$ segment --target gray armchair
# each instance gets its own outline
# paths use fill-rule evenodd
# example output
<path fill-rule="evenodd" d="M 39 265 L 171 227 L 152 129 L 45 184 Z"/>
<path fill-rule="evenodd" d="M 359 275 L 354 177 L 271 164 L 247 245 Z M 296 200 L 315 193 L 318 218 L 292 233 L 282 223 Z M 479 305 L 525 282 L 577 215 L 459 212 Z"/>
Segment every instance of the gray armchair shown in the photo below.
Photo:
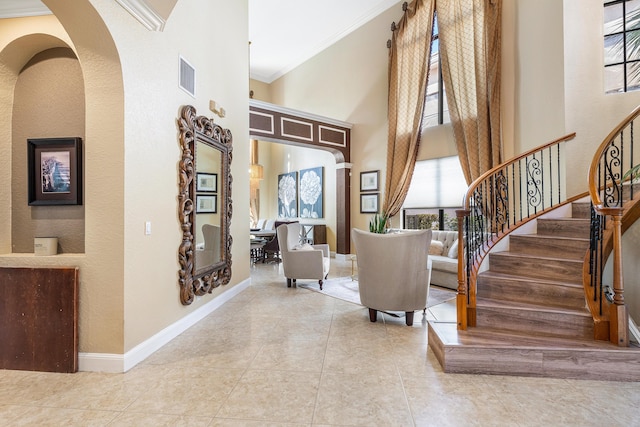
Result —
<path fill-rule="evenodd" d="M 327 278 L 330 266 L 330 258 L 329 245 L 325 244 L 309 245 L 300 243 L 301 227 L 300 223 L 290 223 L 281 225 L 276 229 L 284 273 L 287 280 L 287 287 L 296 286 L 296 279 L 314 279 L 318 280 L 320 289 L 322 290 L 323 280 Z"/>
<path fill-rule="evenodd" d="M 370 321 L 374 323 L 377 319 L 377 311 L 404 311 L 406 315 L 406 324 L 411 327 L 415 310 L 422 310 L 426 308 L 429 284 L 428 251 L 431 239 L 432 230 L 409 231 L 387 234 L 377 234 L 353 228 L 352 233 L 357 258 L 359 290 L 361 302 L 369 311 Z"/>

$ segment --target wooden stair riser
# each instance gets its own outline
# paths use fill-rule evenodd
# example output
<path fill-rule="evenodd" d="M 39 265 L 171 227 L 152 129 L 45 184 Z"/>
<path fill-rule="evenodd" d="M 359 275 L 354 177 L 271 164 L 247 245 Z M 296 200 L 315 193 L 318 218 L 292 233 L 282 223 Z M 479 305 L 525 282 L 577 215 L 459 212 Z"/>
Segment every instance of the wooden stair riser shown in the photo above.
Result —
<path fill-rule="evenodd" d="M 569 313 L 545 311 L 525 310 L 514 307 L 514 308 L 483 306 L 478 304 L 476 312 L 477 328 L 499 328 L 506 331 L 522 332 L 539 335 L 558 337 L 593 339 L 593 320 L 588 316 Z"/>
<path fill-rule="evenodd" d="M 573 202 L 572 205 L 572 218 L 590 219 L 591 211 L 591 204 L 588 202 L 581 202 L 577 203 Z"/>
<path fill-rule="evenodd" d="M 582 262 L 577 260 L 568 260 L 553 258 L 510 256 L 508 253 L 502 252 L 500 253 L 492 253 L 489 257 L 490 270 L 500 273 L 509 274 L 516 272 L 520 276 L 570 282 L 580 281 L 582 277 Z"/>
<path fill-rule="evenodd" d="M 531 304 L 549 305 L 555 307 L 580 308 L 586 307 L 584 291 L 581 285 L 572 286 L 568 284 L 553 284 L 520 278 L 504 278 L 482 273 L 478 276 L 477 283 L 478 283 L 477 292 L 478 297 L 503 301 L 510 301 Z"/>
<path fill-rule="evenodd" d="M 585 239 L 567 239 L 569 238 L 557 239 L 535 235 L 511 235 L 509 241 L 509 251 L 526 254 L 579 260 L 583 259 L 589 247 L 589 241 Z"/>
<path fill-rule="evenodd" d="M 541 235 L 552 236 L 588 238 L 590 233 L 590 219 L 548 219 L 542 218 L 537 220 L 537 234 Z"/>

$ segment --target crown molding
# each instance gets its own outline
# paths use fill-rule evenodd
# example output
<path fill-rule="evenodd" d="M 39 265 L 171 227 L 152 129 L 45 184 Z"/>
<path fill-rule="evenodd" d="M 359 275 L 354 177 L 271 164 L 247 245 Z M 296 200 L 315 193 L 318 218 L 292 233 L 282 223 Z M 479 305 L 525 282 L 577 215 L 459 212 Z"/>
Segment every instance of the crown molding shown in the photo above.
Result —
<path fill-rule="evenodd" d="M 143 0 L 116 0 L 116 2 L 122 6 L 126 10 L 146 28 L 151 31 L 163 31 L 165 20 L 150 6 Z"/>
<path fill-rule="evenodd" d="M 39 1 L 35 0 L 8 1 L 5 0 L 0 6 L 0 18 L 12 18 L 48 15 L 53 13 L 43 4 Z"/>

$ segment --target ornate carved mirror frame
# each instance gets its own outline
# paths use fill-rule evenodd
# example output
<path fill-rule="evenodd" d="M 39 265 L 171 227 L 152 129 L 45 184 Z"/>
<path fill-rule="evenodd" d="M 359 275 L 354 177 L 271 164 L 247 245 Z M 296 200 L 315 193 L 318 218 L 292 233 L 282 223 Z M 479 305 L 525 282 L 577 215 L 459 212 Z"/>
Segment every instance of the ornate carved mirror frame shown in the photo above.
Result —
<path fill-rule="evenodd" d="M 228 129 L 224 129 L 205 116 L 196 116 L 196 110 L 192 105 L 183 106 L 179 119 L 180 143 L 182 154 L 179 166 L 179 181 L 178 214 L 183 235 L 178 252 L 180 267 L 179 273 L 180 299 L 183 305 L 190 305 L 196 297 L 209 293 L 215 288 L 229 283 L 231 276 L 231 254 L 232 238 L 230 234 L 230 225 L 232 213 L 232 201 L 231 197 L 232 179 L 230 168 L 232 157 L 232 134 Z M 209 150 L 209 146 L 220 153 L 219 168 L 216 172 L 216 189 L 207 194 L 208 212 L 214 212 L 219 220 L 219 251 L 211 261 L 205 265 L 196 264 L 196 258 L 203 251 L 203 246 L 196 243 L 197 226 L 202 228 L 204 220 L 197 221 L 196 195 L 200 195 L 198 189 L 198 147 Z M 211 176 L 214 174 L 201 174 Z"/>

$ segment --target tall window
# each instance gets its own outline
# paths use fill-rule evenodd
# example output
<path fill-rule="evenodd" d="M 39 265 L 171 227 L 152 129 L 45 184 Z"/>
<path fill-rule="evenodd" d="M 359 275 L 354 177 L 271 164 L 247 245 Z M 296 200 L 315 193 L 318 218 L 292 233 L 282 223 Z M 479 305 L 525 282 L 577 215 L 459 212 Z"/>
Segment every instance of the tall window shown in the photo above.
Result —
<path fill-rule="evenodd" d="M 614 93 L 631 91 L 640 89 L 640 0 L 617 0 L 604 2 L 604 62 L 605 66 L 604 81 L 606 93 Z"/>
<path fill-rule="evenodd" d="M 439 40 L 438 35 L 437 14 L 434 21 L 429 68 L 429 73 L 425 107 L 423 115 L 422 129 L 450 122 L 449 112 L 446 100 L 446 94 L 444 88 L 441 71 L 441 63 L 439 53 Z"/>
<path fill-rule="evenodd" d="M 415 167 L 409 189 L 403 205 L 404 228 L 419 228 L 454 229 L 457 220 L 455 210 L 460 208 L 467 187 L 458 156 L 452 156 L 427 160 L 417 161 Z M 425 218 L 427 219 L 428 227 L 425 226 Z M 419 225 L 414 221 L 418 221 L 422 225 Z"/>

